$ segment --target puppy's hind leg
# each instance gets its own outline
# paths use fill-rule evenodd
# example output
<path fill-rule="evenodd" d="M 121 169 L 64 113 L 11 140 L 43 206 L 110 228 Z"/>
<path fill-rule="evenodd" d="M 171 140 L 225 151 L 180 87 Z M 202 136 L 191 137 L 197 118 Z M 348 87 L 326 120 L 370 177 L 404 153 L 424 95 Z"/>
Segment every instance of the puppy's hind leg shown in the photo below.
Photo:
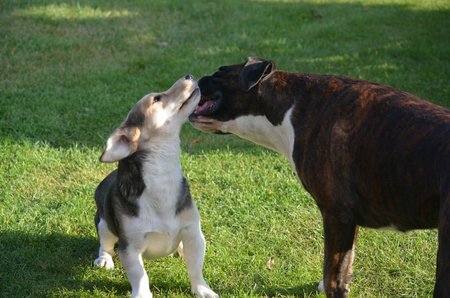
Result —
<path fill-rule="evenodd" d="M 180 242 L 176 250 L 176 251 L 169 255 L 171 257 L 179 257 L 184 258 L 184 255 L 183 244 L 184 243 Z"/>
<path fill-rule="evenodd" d="M 100 217 L 96 216 L 97 231 L 100 244 L 99 250 L 99 254 L 98 258 L 94 260 L 94 265 L 98 267 L 102 267 L 106 269 L 114 269 L 114 263 L 112 258 L 114 255 L 114 246 L 118 239 L 109 229 L 106 222 Z"/>
<path fill-rule="evenodd" d="M 200 228 L 200 222 L 196 225 L 191 226 L 185 230 L 182 239 L 184 255 L 184 259 L 187 265 L 192 292 L 196 297 L 205 298 L 217 298 L 219 297 L 207 284 L 203 277 L 202 271 L 206 246 L 204 237 Z"/>
<path fill-rule="evenodd" d="M 450 297 L 450 187 L 446 187 L 448 188 L 443 192 L 444 194 L 441 199 L 439 215 L 438 230 L 438 236 L 439 242 L 437 258 L 437 263 L 436 282 L 434 292 L 434 297 L 439 298 Z"/>

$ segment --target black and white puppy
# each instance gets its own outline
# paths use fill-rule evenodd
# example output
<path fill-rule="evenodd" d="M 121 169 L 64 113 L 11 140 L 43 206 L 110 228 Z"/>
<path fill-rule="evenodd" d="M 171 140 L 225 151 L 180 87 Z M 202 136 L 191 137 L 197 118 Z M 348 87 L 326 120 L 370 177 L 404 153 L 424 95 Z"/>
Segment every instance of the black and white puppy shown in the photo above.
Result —
<path fill-rule="evenodd" d="M 450 297 L 450 110 L 430 103 L 415 96 L 390 87 L 366 81 L 336 76 L 288 72 L 276 70 L 273 62 L 257 58 L 250 58 L 244 63 L 220 67 L 213 75 L 203 77 L 199 82 L 202 98 L 190 120 L 198 129 L 208 132 L 232 133 L 281 153 L 288 159 L 307 191 L 314 197 L 323 217 L 325 245 L 324 276 L 324 287 L 327 297 L 347 297 L 351 280 L 357 226 L 374 228 L 391 227 L 401 231 L 435 228 L 439 229 L 439 244 L 434 297 Z"/>
<path fill-rule="evenodd" d="M 188 269 L 192 293 L 198 297 L 213 298 L 219 297 L 205 282 L 202 273 L 205 251 L 205 240 L 201 231 L 199 213 L 190 195 L 188 184 L 183 175 L 180 163 L 180 129 L 199 102 L 200 92 L 197 83 L 190 74 L 178 80 L 168 91 L 160 93 L 151 93 L 143 97 L 132 109 L 123 123 L 112 133 L 107 142 L 106 148 L 100 158 L 101 162 L 118 162 L 118 168 L 108 175 L 99 185 L 95 194 L 97 209 L 95 220 L 100 244 L 99 255 L 93 264 L 108 269 L 113 268 L 114 245 L 118 242 L 118 251 L 120 260 L 125 270 L 132 288 L 132 297 L 152 297 L 146 272 L 143 265 L 143 257 L 151 259 L 167 256 L 175 251 L 182 241 L 184 256 Z"/>

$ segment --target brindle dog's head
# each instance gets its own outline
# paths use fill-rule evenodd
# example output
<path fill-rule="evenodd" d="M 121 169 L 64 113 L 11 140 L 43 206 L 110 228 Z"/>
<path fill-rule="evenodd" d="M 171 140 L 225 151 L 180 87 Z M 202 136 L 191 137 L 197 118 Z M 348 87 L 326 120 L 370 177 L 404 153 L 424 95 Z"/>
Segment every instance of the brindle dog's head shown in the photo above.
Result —
<path fill-rule="evenodd" d="M 241 116 L 254 115 L 254 116 L 265 115 L 267 106 L 257 100 L 259 84 L 270 74 L 274 71 L 275 67 L 274 63 L 263 59 L 250 57 L 245 63 L 219 67 L 221 68 L 211 76 L 205 76 L 199 80 L 199 85 L 202 95 L 199 104 L 189 119 L 196 128 L 206 132 L 227 133 L 224 127 L 228 121 L 233 120 Z"/>

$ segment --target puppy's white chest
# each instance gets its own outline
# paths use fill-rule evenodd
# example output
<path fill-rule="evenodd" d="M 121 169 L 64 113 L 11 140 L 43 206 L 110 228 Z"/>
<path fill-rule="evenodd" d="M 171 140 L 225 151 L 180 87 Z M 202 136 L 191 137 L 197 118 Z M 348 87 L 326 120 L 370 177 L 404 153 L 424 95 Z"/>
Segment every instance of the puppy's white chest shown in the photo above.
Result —
<path fill-rule="evenodd" d="M 171 166 L 169 162 L 165 168 L 158 163 L 159 160 L 147 160 L 146 162 L 153 171 L 150 175 L 144 172 L 144 181 L 147 186 L 138 201 L 138 217 L 130 217 L 126 219 L 126 234 L 134 236 L 130 240 L 133 244 L 139 248 L 145 258 L 153 259 L 169 255 L 176 249 L 181 239 L 180 234 L 182 229 L 186 223 L 176 216 L 176 204 L 180 191 L 181 184 L 174 186 L 173 181 L 182 181 L 182 173 L 179 164 Z"/>
<path fill-rule="evenodd" d="M 144 258 L 150 259 L 154 259 L 166 256 L 170 254 L 175 251 L 179 244 L 180 240 L 177 232 L 176 235 L 171 235 L 170 233 L 150 232 L 145 234 L 144 238 L 145 238 L 146 245 L 144 248 L 143 254 Z"/>
<path fill-rule="evenodd" d="M 181 239 L 180 236 L 181 228 L 175 218 L 169 220 L 159 217 L 155 214 L 152 216 L 140 216 L 136 218 L 129 218 L 124 221 L 125 234 L 127 235 L 127 242 L 141 251 L 145 258 L 152 259 L 163 257 L 172 253 L 177 247 Z"/>
<path fill-rule="evenodd" d="M 180 241 L 180 234 L 182 227 L 182 223 L 176 215 L 174 207 L 168 206 L 164 206 L 164 202 L 157 202 L 154 200 L 149 200 L 144 196 L 148 195 L 144 193 L 143 197 L 140 198 L 139 207 L 139 212 L 137 217 L 128 217 L 124 219 L 125 236 L 127 234 L 127 241 L 141 252 L 145 258 L 152 259 L 163 257 L 172 253 L 177 247 Z"/>

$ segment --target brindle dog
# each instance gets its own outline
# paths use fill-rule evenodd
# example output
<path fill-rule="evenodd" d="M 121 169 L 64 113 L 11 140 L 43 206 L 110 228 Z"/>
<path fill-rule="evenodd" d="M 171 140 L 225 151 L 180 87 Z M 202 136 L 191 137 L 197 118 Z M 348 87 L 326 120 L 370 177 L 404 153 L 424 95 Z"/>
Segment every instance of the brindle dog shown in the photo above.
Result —
<path fill-rule="evenodd" d="M 245 63 L 221 67 L 211 76 L 205 76 L 199 82 L 202 98 L 190 120 L 198 129 L 209 132 L 233 133 L 247 139 L 280 152 L 288 158 L 306 190 L 313 196 L 322 214 L 325 240 L 324 285 L 327 297 L 347 297 L 351 279 L 357 226 L 373 228 L 392 227 L 402 231 L 438 228 L 439 247 L 437 259 L 437 269 L 434 297 L 450 297 L 450 110 L 430 103 L 408 93 L 375 83 L 345 77 L 288 72 L 276 70 L 272 62 L 257 58 L 250 58 Z"/>

